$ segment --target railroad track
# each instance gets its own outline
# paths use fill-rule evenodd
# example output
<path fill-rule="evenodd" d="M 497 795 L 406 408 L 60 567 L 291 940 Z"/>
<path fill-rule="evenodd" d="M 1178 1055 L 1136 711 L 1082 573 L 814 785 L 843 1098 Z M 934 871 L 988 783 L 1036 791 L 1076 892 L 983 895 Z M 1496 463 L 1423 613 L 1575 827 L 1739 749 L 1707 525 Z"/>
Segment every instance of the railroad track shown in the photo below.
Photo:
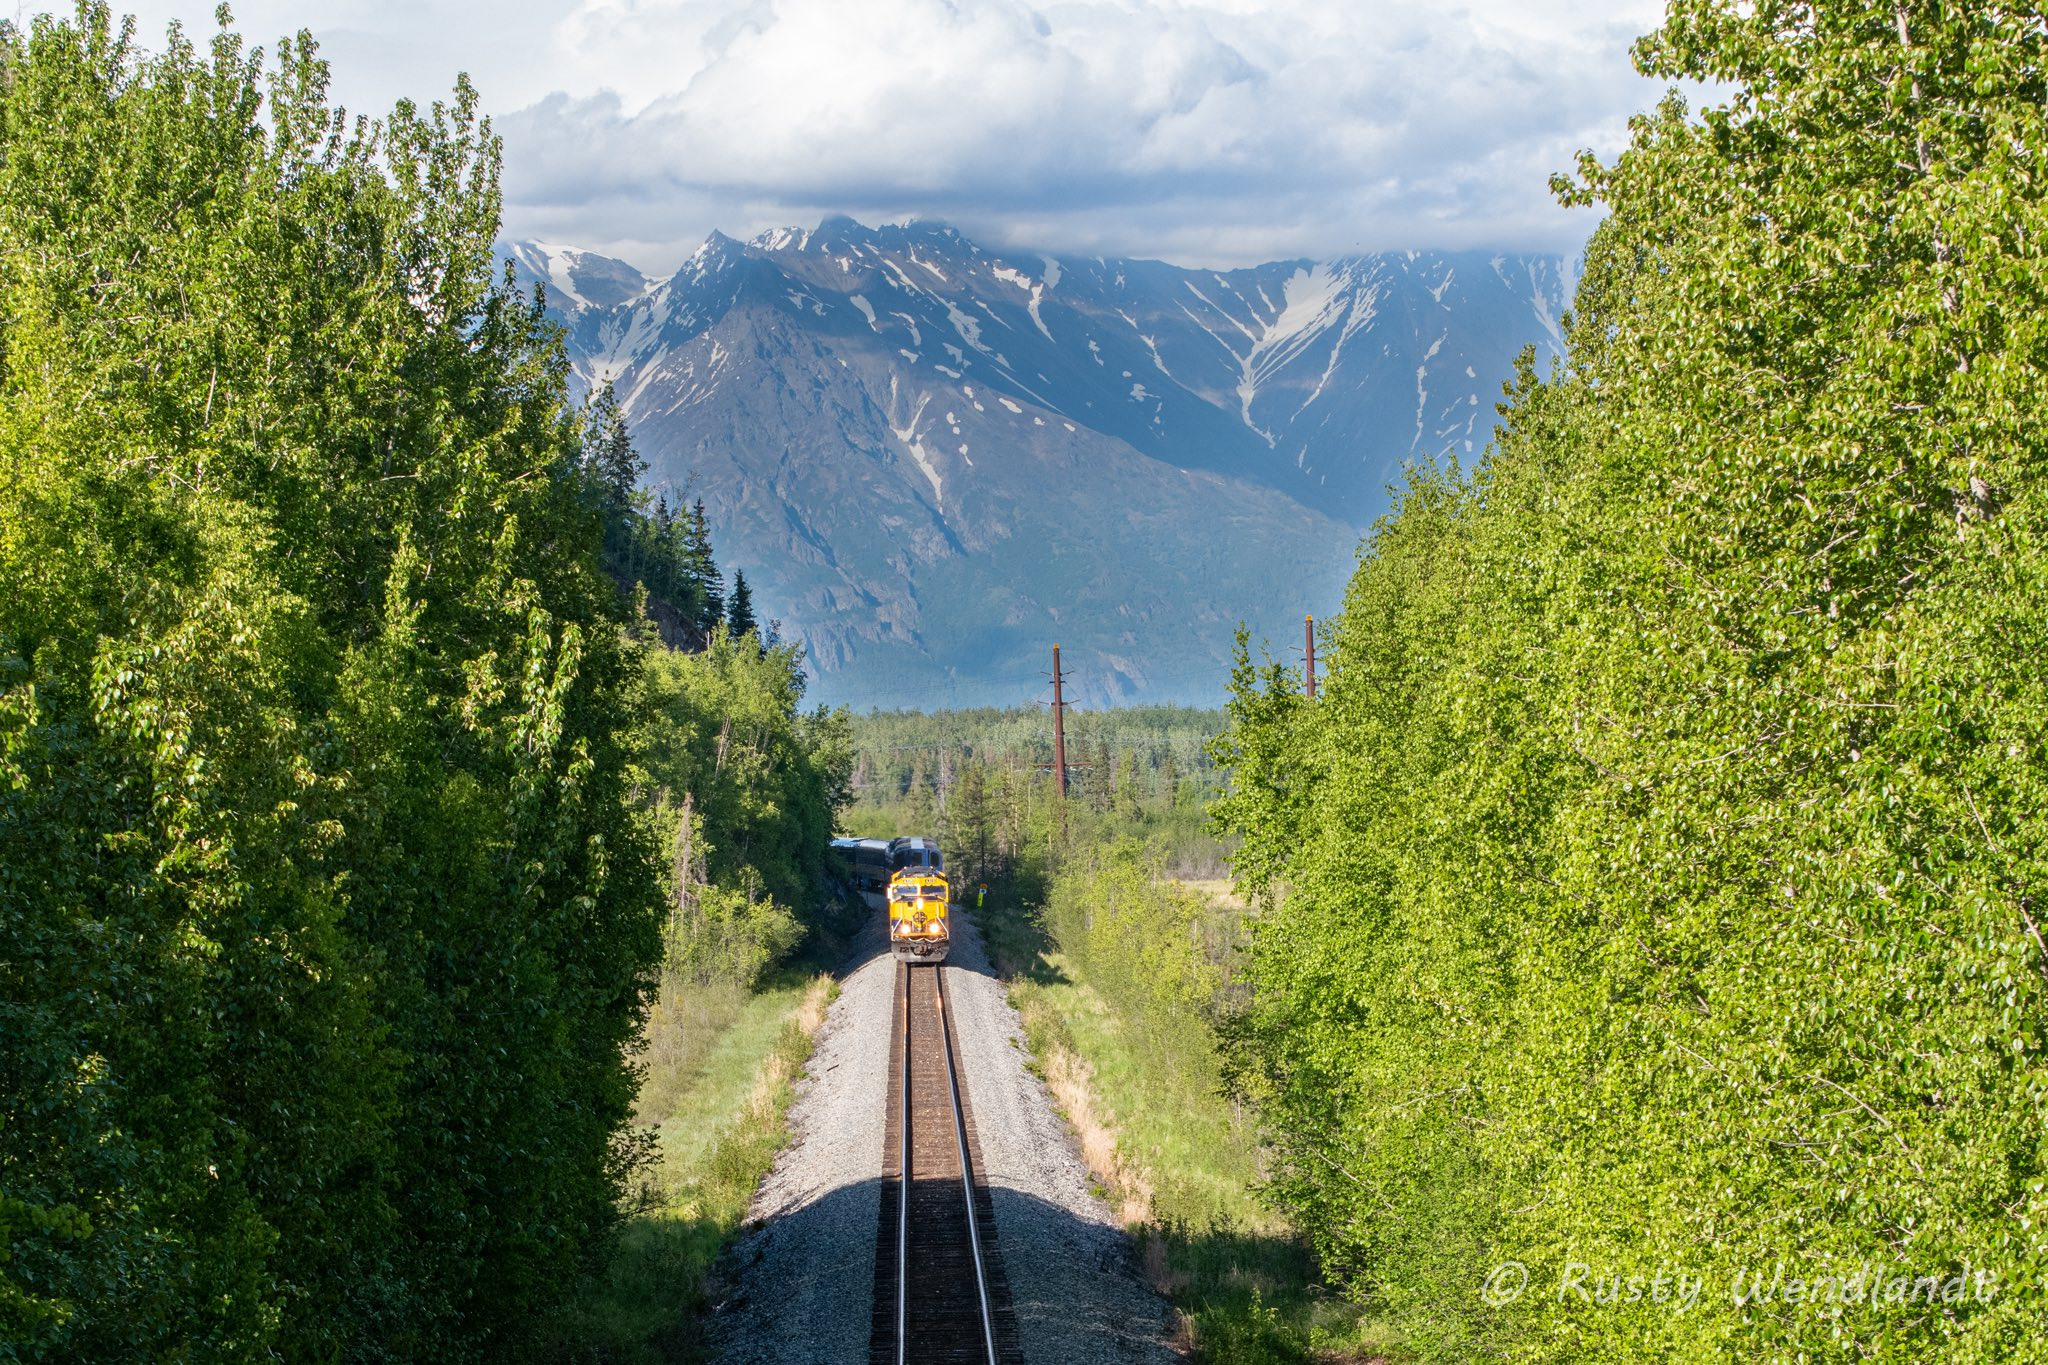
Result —
<path fill-rule="evenodd" d="M 1007 1289 L 993 1237 L 993 1206 L 985 1183 L 979 1178 L 980 1154 L 953 1040 L 953 1022 L 944 978 L 953 968 L 898 963 L 885 1142 L 887 1171 L 878 1226 L 870 1358 L 874 1365 L 921 1365 L 925 1362 L 975 1362 L 979 1365 L 1010 1365 L 1020 1359 Z"/>

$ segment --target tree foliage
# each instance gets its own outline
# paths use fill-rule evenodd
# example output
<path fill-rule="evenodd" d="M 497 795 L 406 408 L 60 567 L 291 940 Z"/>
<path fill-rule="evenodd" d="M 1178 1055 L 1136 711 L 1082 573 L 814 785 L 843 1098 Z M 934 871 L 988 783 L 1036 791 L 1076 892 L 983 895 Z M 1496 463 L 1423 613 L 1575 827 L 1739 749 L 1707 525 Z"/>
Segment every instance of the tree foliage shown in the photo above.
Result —
<path fill-rule="evenodd" d="M 267 68 L 228 31 L 198 49 L 175 30 L 159 56 L 142 56 L 97 3 L 0 39 L 0 1116 L 0 1355 L 75 1359 L 470 1358 L 505 1355 L 595 1254 L 613 1223 L 634 1079 L 623 1061 L 659 948 L 656 851 L 629 800 L 626 728 L 641 673 L 614 586 L 597 568 L 602 523 L 574 471 L 580 443 L 557 332 L 492 270 L 499 150 L 465 82 L 450 102 L 351 125 L 324 101 L 325 69 L 301 36 Z"/>
<path fill-rule="evenodd" d="M 2041 1346 L 2048 949 L 2039 926 L 2048 694 L 2044 681 L 2048 269 L 2041 254 L 2048 61 L 2038 15 L 1996 6 L 1681 3 L 1637 52 L 1649 75 L 1727 82 L 1729 101 L 1690 117 L 1675 97 L 1635 123 L 1628 151 L 1562 185 L 1568 198 L 1604 204 L 1560 372 L 1540 379 L 1525 361 L 1494 449 L 1477 471 L 1421 471 L 1371 541 L 1331 635 L 1332 674 L 1317 704 L 1299 701 L 1285 672 L 1241 666 L 1221 755 L 1235 771 L 1219 817 L 1246 840 L 1238 874 L 1264 901 L 1247 968 L 1254 1002 L 1229 1030 L 1240 1085 L 1264 1105 L 1280 1197 L 1315 1237 L 1331 1271 L 1404 1324 L 1422 1359 L 2020 1359 Z M 1559 1292 L 1574 1264 L 1620 1280 L 1683 1270 L 1706 1284 L 1691 1309 Z M 1846 1302 L 1736 1303 L 1734 1288 L 1780 1267 Z M 1527 1265 L 1531 1292 L 1496 1308 L 1479 1291 L 1494 1264 Z M 1967 1289 L 1929 1306 L 1925 1276 Z"/>
<path fill-rule="evenodd" d="M 727 603 L 726 625 L 729 632 L 735 639 L 758 633 L 758 623 L 753 612 L 751 591 L 746 582 L 743 572 L 736 571 Z"/>
<path fill-rule="evenodd" d="M 1223 848 L 1210 833 L 1201 803 L 1215 779 L 1205 747 L 1221 722 L 1221 712 L 1180 706 L 1147 706 L 1067 713 L 1068 750 L 1075 780 L 1062 817 L 1052 776 L 1053 739 L 1050 715 L 1044 708 L 981 708 L 923 713 L 877 711 L 850 718 L 853 753 L 849 826 L 855 834 L 938 834 L 951 870 L 976 881 L 1016 873 L 1024 848 L 1064 826 L 1074 846 L 1132 838 L 1178 875 L 1221 876 Z M 1122 774 L 1119 805 L 1097 812 L 1086 798 L 1084 775 L 1114 766 Z M 1114 755 L 1093 767 L 1077 766 L 1098 751 Z"/>
<path fill-rule="evenodd" d="M 639 495 L 638 482 L 648 467 L 632 443 L 624 411 L 618 399 L 613 381 L 608 378 L 592 397 L 584 417 L 585 438 L 579 460 L 581 470 L 593 488 L 615 514 L 633 508 Z"/>
<path fill-rule="evenodd" d="M 584 442 L 581 460 L 587 498 L 603 516 L 604 567 L 622 587 L 645 594 L 644 611 L 669 647 L 693 651 L 705 648 L 722 619 L 724 596 L 700 500 L 688 514 L 676 515 L 662 495 L 650 507 L 644 490 L 618 496 L 615 480 L 623 470 L 643 468 L 615 404 L 606 412 L 602 400 L 584 415 Z"/>
<path fill-rule="evenodd" d="M 748 986 L 826 912 L 830 843 L 838 810 L 844 803 L 852 757 L 845 712 L 803 708 L 800 647 L 788 644 L 762 649 L 753 637 L 735 637 L 719 626 L 701 653 L 661 651 L 648 657 L 647 698 L 637 724 L 637 778 L 653 813 L 656 836 L 670 851 L 668 965 L 693 982 L 732 978 Z"/>

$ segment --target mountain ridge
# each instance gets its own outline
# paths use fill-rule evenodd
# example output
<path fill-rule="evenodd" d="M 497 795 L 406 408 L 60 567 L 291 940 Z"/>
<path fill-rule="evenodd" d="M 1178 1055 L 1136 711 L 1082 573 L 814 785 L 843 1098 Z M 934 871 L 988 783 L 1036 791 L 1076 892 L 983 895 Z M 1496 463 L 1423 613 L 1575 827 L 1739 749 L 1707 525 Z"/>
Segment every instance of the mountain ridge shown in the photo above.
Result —
<path fill-rule="evenodd" d="M 1335 606 L 1364 527 L 1382 511 L 1405 458 L 1474 453 L 1490 437 L 1494 398 L 1524 343 L 1553 350 L 1577 271 L 1571 258 L 1410 252 L 1202 272 L 1151 261 L 991 251 L 937 222 L 870 228 L 836 214 L 812 228 L 775 228 L 743 243 L 716 232 L 666 280 L 576 248 L 512 242 L 503 249 L 523 281 L 545 287 L 582 385 L 613 380 L 656 488 L 703 498 L 726 559 L 745 568 L 763 609 L 808 647 L 817 696 L 862 705 L 968 704 L 1027 696 L 1053 639 L 1066 644 L 1082 702 L 1217 699 L 1236 623 L 1291 642 L 1302 614 Z"/>

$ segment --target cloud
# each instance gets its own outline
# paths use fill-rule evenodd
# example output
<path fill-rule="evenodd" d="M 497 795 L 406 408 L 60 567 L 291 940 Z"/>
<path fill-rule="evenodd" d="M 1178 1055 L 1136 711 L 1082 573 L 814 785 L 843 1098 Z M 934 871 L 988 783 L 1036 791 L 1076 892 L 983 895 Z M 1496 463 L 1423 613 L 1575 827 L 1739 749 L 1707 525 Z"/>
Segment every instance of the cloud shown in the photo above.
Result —
<path fill-rule="evenodd" d="M 1546 180 L 1582 147 L 1617 148 L 1627 115 L 1656 97 L 1626 63 L 1628 41 L 1656 22 L 1656 8 L 1639 4 L 1598 16 L 1548 0 L 1442 9 L 1284 0 L 1083 0 L 1035 5 L 1004 0 L 583 0 L 552 32 L 559 91 L 497 120 L 507 142 L 508 223 L 584 240 L 649 244 L 672 262 L 714 225 L 739 233 L 839 209 L 870 218 L 943 217 L 992 240 L 1067 251 L 1159 255 L 1205 265 L 1406 246 L 1560 247 L 1581 240 L 1590 222 L 1551 203 Z"/>
<path fill-rule="evenodd" d="M 738 235 L 845 211 L 871 221 L 938 216 L 991 243 L 1068 252 L 1157 256 L 1203 266 L 1400 247 L 1567 248 L 1582 240 L 1592 220 L 1552 204 L 1546 179 L 1586 146 L 1609 154 L 1622 144 L 1626 116 L 1655 102 L 1658 91 L 1629 68 L 1627 44 L 1659 21 L 1660 0 L 1608 0 L 1599 11 L 1565 0 L 1473 0 L 1444 6 L 1345 0 L 718 0 L 276 0 L 238 0 L 239 27 L 259 40 L 308 24 L 334 64 L 335 95 L 359 111 L 380 112 L 402 93 L 431 100 L 469 70 L 506 141 L 507 232 L 609 249 L 653 270 L 672 268 L 713 227 Z M 213 0 L 124 0 L 140 16 L 146 46 L 177 16 L 196 34 L 211 31 Z"/>

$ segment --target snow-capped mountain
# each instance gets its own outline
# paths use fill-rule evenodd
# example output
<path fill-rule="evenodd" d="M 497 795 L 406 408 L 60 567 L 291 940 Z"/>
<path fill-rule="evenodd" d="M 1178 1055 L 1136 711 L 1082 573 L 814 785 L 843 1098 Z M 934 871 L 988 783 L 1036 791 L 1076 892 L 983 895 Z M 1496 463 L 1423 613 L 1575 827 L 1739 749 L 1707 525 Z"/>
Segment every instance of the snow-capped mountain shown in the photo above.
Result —
<path fill-rule="evenodd" d="M 544 281 L 551 301 L 559 310 L 576 311 L 613 308 L 646 293 L 650 282 L 635 268 L 624 262 L 577 248 L 536 242 L 516 242 L 503 245 L 502 253 L 514 261 L 530 285 L 534 281 Z"/>
<path fill-rule="evenodd" d="M 988 251 L 940 224 L 869 228 L 833 217 L 814 230 L 780 229 L 743 244 L 715 233 L 671 279 L 649 283 L 628 265 L 572 248 L 517 242 L 504 250 L 568 326 L 572 359 L 583 383 L 614 379 L 656 486 L 705 500 L 724 559 L 745 569 L 761 606 L 809 645 L 818 696 L 861 704 L 930 706 L 1029 699 L 1052 641 L 1062 642 L 1080 700 L 1217 698 L 1235 624 L 1291 645 L 1304 612 L 1334 609 L 1363 527 L 1380 512 L 1406 458 L 1478 451 L 1489 440 L 1501 386 L 1523 344 L 1553 348 L 1576 278 L 1568 258 L 1410 252 L 1209 272 L 1148 261 L 1059 258 Z"/>

